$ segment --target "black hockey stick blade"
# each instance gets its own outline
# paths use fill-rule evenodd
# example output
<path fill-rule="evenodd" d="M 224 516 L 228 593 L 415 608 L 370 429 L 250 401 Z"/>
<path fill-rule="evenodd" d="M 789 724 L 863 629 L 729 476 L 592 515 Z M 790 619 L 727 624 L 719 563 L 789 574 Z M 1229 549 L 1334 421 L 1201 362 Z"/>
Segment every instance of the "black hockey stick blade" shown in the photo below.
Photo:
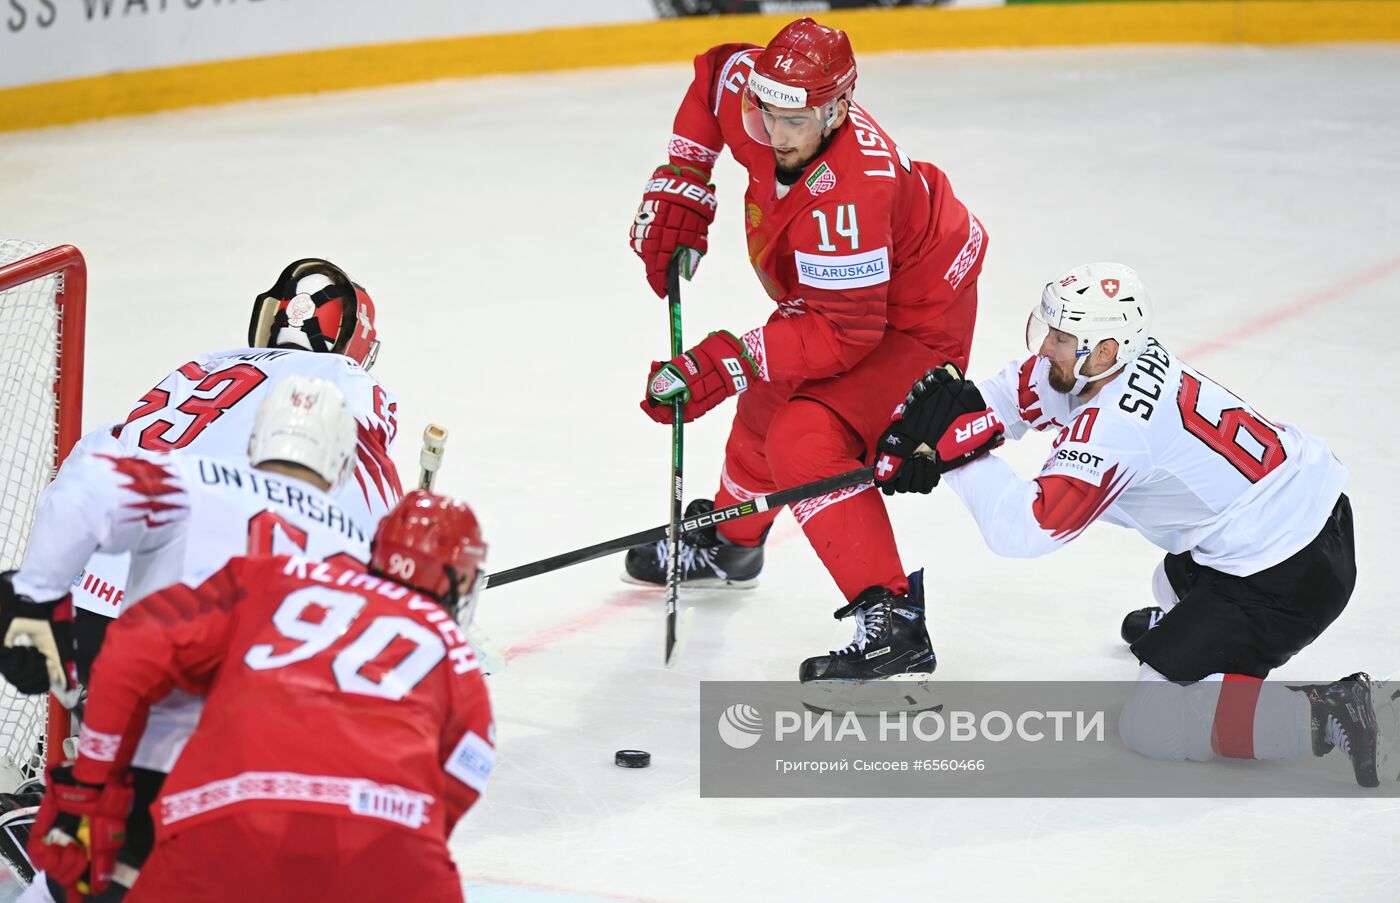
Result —
<path fill-rule="evenodd" d="M 712 511 L 696 517 L 681 519 L 682 534 L 701 530 L 726 521 L 735 520 L 871 481 L 874 477 L 873 467 L 865 467 Z M 485 588 L 497 587 L 627 550 L 633 547 L 666 540 L 670 525 L 661 525 L 487 575 Z"/>

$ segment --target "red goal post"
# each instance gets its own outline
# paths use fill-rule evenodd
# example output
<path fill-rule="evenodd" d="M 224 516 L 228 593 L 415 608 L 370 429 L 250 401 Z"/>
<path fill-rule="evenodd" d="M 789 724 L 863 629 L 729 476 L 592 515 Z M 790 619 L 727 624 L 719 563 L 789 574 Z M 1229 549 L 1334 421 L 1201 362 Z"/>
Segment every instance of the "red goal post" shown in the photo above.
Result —
<path fill-rule="evenodd" d="M 0 239 L 0 388 L 0 551 L 0 571 L 18 567 L 23 556 L 39 496 L 81 435 L 87 265 L 78 249 L 68 244 L 48 249 L 34 242 Z M 0 790 L 8 790 L 41 772 L 46 760 L 53 763 L 62 757 L 62 740 L 68 735 L 69 713 L 46 696 L 22 697 L 0 679 Z"/>

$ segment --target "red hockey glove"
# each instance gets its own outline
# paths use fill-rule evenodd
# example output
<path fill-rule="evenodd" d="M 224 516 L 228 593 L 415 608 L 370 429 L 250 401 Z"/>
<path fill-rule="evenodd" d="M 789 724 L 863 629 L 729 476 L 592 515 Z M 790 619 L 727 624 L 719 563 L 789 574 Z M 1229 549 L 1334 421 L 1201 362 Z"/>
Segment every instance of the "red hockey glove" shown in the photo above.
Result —
<path fill-rule="evenodd" d="M 707 247 L 707 233 L 716 211 L 717 201 L 706 174 L 697 169 L 666 164 L 657 168 L 646 186 L 630 232 L 631 247 L 644 263 L 648 282 L 659 297 L 666 298 L 667 267 L 673 256 L 680 255 L 681 273 L 687 280 L 692 278 Z"/>
<path fill-rule="evenodd" d="M 991 451 L 1003 442 L 1003 427 L 993 411 L 989 410 L 976 386 L 950 363 L 928 372 L 913 387 L 902 410 L 878 440 L 875 467 L 876 482 L 886 494 L 913 492 L 928 493 L 938 484 L 941 475 Z"/>
<path fill-rule="evenodd" d="M 672 422 L 672 402 L 679 398 L 684 404 L 684 422 L 691 422 L 709 411 L 725 399 L 747 389 L 751 380 L 758 379 L 757 368 L 742 342 L 726 330 L 711 334 L 694 348 L 668 362 L 654 361 L 649 371 L 647 395 L 641 405 L 643 411 L 655 421 L 665 424 Z"/>
<path fill-rule="evenodd" d="M 130 775 L 99 785 L 81 783 L 73 777 L 71 765 L 65 764 L 49 769 L 46 789 L 28 841 L 28 852 L 36 870 L 42 869 L 75 899 L 102 893 L 110 884 L 118 852 L 125 840 L 126 824 L 134 796 Z"/>

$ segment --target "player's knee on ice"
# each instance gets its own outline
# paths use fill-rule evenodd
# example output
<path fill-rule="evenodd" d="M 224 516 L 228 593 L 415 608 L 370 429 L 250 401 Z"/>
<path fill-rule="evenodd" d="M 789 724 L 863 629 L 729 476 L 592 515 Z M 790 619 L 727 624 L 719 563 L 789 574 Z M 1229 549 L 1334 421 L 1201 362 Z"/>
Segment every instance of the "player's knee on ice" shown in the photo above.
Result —
<path fill-rule="evenodd" d="M 1142 665 L 1138 682 L 1120 713 L 1118 727 L 1120 739 L 1129 749 L 1152 759 L 1206 761 L 1214 757 L 1211 738 L 1216 706 L 1221 686 L 1220 675 L 1186 685 L 1173 683 L 1147 665 Z"/>

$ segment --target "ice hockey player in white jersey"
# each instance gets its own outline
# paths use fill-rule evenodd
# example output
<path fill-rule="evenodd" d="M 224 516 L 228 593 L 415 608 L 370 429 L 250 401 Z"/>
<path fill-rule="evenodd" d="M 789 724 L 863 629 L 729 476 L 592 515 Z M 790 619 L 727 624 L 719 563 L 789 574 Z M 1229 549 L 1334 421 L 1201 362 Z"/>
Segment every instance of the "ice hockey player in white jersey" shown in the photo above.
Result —
<path fill-rule="evenodd" d="M 198 355 L 169 373 L 135 404 L 124 421 L 92 431 L 76 447 L 70 461 L 94 452 L 112 455 L 183 450 L 224 458 L 244 456 L 256 408 L 274 383 L 293 374 L 314 377 L 335 383 L 344 395 L 358 425 L 353 475 L 335 493 L 339 507 L 371 527 L 402 497 L 400 479 L 390 457 L 397 429 L 395 397 L 369 373 L 378 351 L 374 304 L 366 290 L 330 261 L 308 257 L 288 264 L 271 287 L 254 298 L 247 346 Z M 107 620 L 116 614 L 126 593 L 127 556 L 96 555 L 88 564 L 73 589 L 79 662 L 90 662 Z"/>
<path fill-rule="evenodd" d="M 1216 754 L 1244 758 L 1284 758 L 1342 748 L 1362 786 L 1378 785 L 1378 740 L 1370 678 L 1362 672 L 1330 684 L 1291 688 L 1261 680 L 1317 637 L 1345 608 L 1357 579 L 1346 469 L 1322 439 L 1264 415 L 1168 351 L 1152 337 L 1153 305 L 1136 272 L 1118 263 L 1079 266 L 1046 286 L 1026 325 L 1029 357 L 974 385 L 950 369 L 931 371 L 920 380 L 878 445 L 877 479 L 888 492 L 928 492 L 943 478 L 973 515 L 989 548 L 1001 555 L 1031 558 L 1049 553 L 1080 536 L 1096 520 L 1132 528 L 1168 553 L 1151 578 L 1156 607 L 1129 614 L 1122 632 L 1141 664 L 1139 679 L 1159 684 L 1154 693 L 1135 693 L 1119 724 L 1125 743 L 1148 756 L 1200 760 Z M 1052 450 L 1035 480 L 1024 481 L 990 451 L 1033 430 L 1053 432 Z M 1400 769 L 1399 754 L 1385 767 L 1391 780 Z M 912 453 L 923 443 L 933 456 Z"/>
<path fill-rule="evenodd" d="M 95 551 L 131 553 L 130 577 L 124 606 L 136 605 L 145 594 L 178 582 L 195 587 L 237 555 L 295 554 L 316 560 L 366 564 L 377 518 L 368 522 L 342 507 L 336 492 L 353 470 L 357 426 L 341 391 L 331 381 L 295 376 L 273 383 L 258 406 L 244 457 L 213 457 L 182 450 L 115 455 L 96 452 L 70 461 L 44 495 L 21 569 L 0 576 L 0 620 L 7 648 L 4 677 L 24 692 L 64 691 L 72 686 L 73 668 L 62 636 L 73 578 Z M 132 763 L 139 797 L 149 803 L 198 721 L 201 701 L 177 689 L 154 707 Z M 137 868 L 151 847 L 149 812 L 138 804 L 122 859 Z"/>

